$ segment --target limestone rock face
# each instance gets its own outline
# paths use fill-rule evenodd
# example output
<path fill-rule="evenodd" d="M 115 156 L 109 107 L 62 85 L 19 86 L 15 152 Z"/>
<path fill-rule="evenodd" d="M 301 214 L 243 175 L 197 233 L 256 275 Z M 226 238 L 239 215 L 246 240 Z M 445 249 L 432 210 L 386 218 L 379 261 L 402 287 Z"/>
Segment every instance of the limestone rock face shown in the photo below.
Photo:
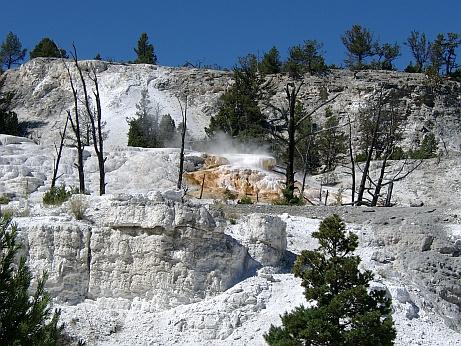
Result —
<path fill-rule="evenodd" d="M 205 137 L 204 127 L 209 123 L 209 117 L 216 112 L 216 101 L 231 83 L 231 72 L 182 68 L 173 68 L 160 66 L 111 63 L 95 60 L 78 62 L 85 72 L 91 67 L 95 67 L 98 73 L 103 115 L 108 133 L 107 144 L 126 145 L 128 127 L 127 118 L 135 115 L 136 110 L 135 105 L 139 101 L 142 89 L 147 89 L 150 97 L 164 112 L 170 114 L 178 125 L 181 121 L 180 110 L 176 97 L 186 89 L 189 96 L 188 105 L 188 131 L 197 138 Z M 21 121 L 30 121 L 36 126 L 32 137 L 39 142 L 52 144 L 63 127 L 66 117 L 66 110 L 72 108 L 72 94 L 65 66 L 61 59 L 43 58 L 35 58 L 15 70 L 7 73 L 5 88 L 15 91 L 14 107 Z M 77 72 L 72 63 L 67 62 L 72 74 L 77 78 Z"/>
<path fill-rule="evenodd" d="M 188 107 L 188 130 L 194 138 L 201 139 L 205 136 L 204 128 L 208 126 L 210 117 L 216 114 L 219 107 L 219 98 L 233 83 L 231 72 L 184 68 L 177 68 L 137 64 L 124 64 L 99 61 L 80 61 L 81 66 L 86 71 L 91 65 L 97 69 L 100 87 L 103 115 L 108 133 L 107 144 L 126 145 L 128 128 L 126 117 L 134 116 L 136 110 L 135 106 L 143 89 L 147 89 L 151 99 L 159 105 L 164 113 L 170 113 L 177 125 L 180 121 L 180 111 L 176 96 L 186 91 L 189 96 Z M 421 141 L 427 132 L 435 133 L 436 138 L 445 142 L 449 150 L 460 151 L 461 143 L 459 127 L 458 110 L 461 104 L 460 83 L 445 80 L 438 88 L 437 93 L 433 93 L 430 82 L 424 74 L 414 74 L 392 71 L 354 71 L 332 69 L 325 77 L 311 76 L 303 76 L 305 85 L 298 95 L 308 109 L 312 107 L 311 100 L 316 99 L 326 91 L 328 97 L 340 94 L 330 105 L 342 120 L 348 114 L 353 118 L 366 104 L 371 95 L 376 94 L 382 83 L 395 90 L 399 97 L 398 108 L 401 113 L 408 115 L 403 146 L 410 147 L 417 141 Z M 60 59 L 35 58 L 14 70 L 8 70 L 5 74 L 5 89 L 15 91 L 13 106 L 21 121 L 30 121 L 34 126 L 32 137 L 41 143 L 51 144 L 57 139 L 66 119 L 66 110 L 72 108 L 72 95 L 64 64 Z M 285 105 L 285 87 L 288 80 L 285 75 L 273 75 L 271 79 L 275 86 L 276 91 L 271 101 L 274 105 Z M 323 111 L 315 121 L 322 125 L 325 120 Z M 75 69 L 70 65 L 72 73 L 76 73 Z"/>
<path fill-rule="evenodd" d="M 247 246 L 250 256 L 263 266 L 279 266 L 281 261 L 285 254 L 287 245 L 286 223 L 276 216 L 260 214 L 250 214 L 239 230 L 242 242 L 246 248 Z"/>
<path fill-rule="evenodd" d="M 133 198 L 126 200 L 111 198 L 94 198 L 90 201 L 91 209 L 86 216 L 92 223 L 77 222 L 61 217 L 23 218 L 18 221 L 21 236 L 25 241 L 28 260 L 34 273 L 46 270 L 50 273 L 48 288 L 52 295 L 70 303 L 77 303 L 86 298 L 96 299 L 105 298 L 142 299 L 148 301 L 152 309 L 160 309 L 194 302 L 227 289 L 247 276 L 256 264 L 248 255 L 247 249 L 231 237 L 216 229 L 214 221 L 205 208 L 177 204 L 163 200 L 156 194 L 155 201 L 145 198 Z"/>
<path fill-rule="evenodd" d="M 36 217 L 32 218 L 19 218 L 14 221 L 18 224 L 19 238 L 23 243 L 29 266 L 34 274 L 40 274 L 46 270 L 49 275 L 47 282 L 47 290 L 54 296 L 58 296 L 62 301 L 77 303 L 85 298 L 88 290 L 90 271 L 90 245 L 91 227 L 83 223 L 73 221 L 64 217 Z"/>

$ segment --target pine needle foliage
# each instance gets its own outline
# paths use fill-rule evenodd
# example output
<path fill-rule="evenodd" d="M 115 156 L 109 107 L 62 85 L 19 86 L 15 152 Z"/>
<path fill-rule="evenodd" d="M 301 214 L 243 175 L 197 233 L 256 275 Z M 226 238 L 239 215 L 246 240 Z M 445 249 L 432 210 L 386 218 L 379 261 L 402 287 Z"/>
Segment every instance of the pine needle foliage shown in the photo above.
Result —
<path fill-rule="evenodd" d="M 15 261 L 21 246 L 17 241 L 17 230 L 15 224 L 10 227 L 11 219 L 3 216 L 0 220 L 0 345 L 56 345 L 61 333 L 62 327 L 58 327 L 59 311 L 52 312 L 50 305 L 51 298 L 44 288 L 47 277 L 46 272 L 38 279 L 36 291 L 31 296 L 29 291 L 32 278 L 24 257 L 20 257 L 19 262 Z"/>
<path fill-rule="evenodd" d="M 362 271 L 358 269 L 360 258 L 351 254 L 358 247 L 358 237 L 354 234 L 347 234 L 345 230 L 346 226 L 337 214 L 322 220 L 318 231 L 311 235 L 319 241 L 319 248 L 314 251 L 304 251 L 297 257 L 292 271 L 295 276 L 302 279 L 302 285 L 305 289 L 304 294 L 311 307 L 300 306 L 293 311 L 282 316 L 282 327 L 271 326 L 269 331 L 264 337 L 269 345 L 371 345 L 392 345 L 396 335 L 391 314 L 391 300 L 385 296 L 385 291 L 369 290 L 369 283 L 373 276 L 370 271 Z"/>

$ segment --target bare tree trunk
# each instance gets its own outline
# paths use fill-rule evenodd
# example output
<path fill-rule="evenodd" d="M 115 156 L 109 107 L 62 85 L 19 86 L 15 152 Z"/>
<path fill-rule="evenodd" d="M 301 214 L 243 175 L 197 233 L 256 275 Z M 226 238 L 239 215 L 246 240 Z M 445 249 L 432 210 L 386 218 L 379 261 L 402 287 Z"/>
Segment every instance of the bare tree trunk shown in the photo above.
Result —
<path fill-rule="evenodd" d="M 349 148 L 349 153 L 351 164 L 351 193 L 352 191 L 351 200 L 353 206 L 355 202 L 356 184 L 356 176 L 355 165 L 355 161 L 352 142 L 352 126 L 351 122 L 350 115 L 348 115 L 349 136 L 349 144 L 348 142 Z"/>
<path fill-rule="evenodd" d="M 95 151 L 97 155 L 98 159 L 99 173 L 99 181 L 100 195 L 105 194 L 105 189 L 106 185 L 105 178 L 105 162 L 108 157 L 104 157 L 104 140 L 102 130 L 103 123 L 102 122 L 102 111 L 100 97 L 98 80 L 96 75 L 96 71 L 92 71 L 94 72 L 94 77 L 93 81 L 95 86 L 95 90 L 94 94 L 96 101 L 96 109 L 97 115 L 96 113 L 97 123 L 97 139 L 99 144 L 99 148 L 95 144 Z M 94 129 L 91 130 L 94 131 Z"/>
<path fill-rule="evenodd" d="M 335 99 L 339 94 L 315 107 L 309 112 L 305 114 L 299 119 L 295 118 L 297 96 L 304 82 L 300 82 L 297 87 L 294 82 L 291 82 L 286 84 L 286 98 L 288 101 L 288 114 L 283 110 L 271 104 L 270 107 L 277 111 L 282 116 L 275 121 L 283 121 L 282 125 L 278 124 L 275 122 L 271 124 L 271 132 L 274 137 L 284 143 L 287 147 L 287 157 L 285 177 L 286 177 L 285 186 L 286 191 L 284 195 L 287 200 L 292 200 L 294 196 L 295 186 L 295 179 L 294 162 L 296 146 L 297 142 L 301 139 L 296 139 L 296 132 L 301 124 L 321 108 Z M 288 139 L 286 137 L 284 131 L 287 131 Z M 314 133 L 308 134 L 313 135 Z"/>
<path fill-rule="evenodd" d="M 66 117 L 66 120 L 63 132 L 60 132 L 61 141 L 60 142 L 59 151 L 56 146 L 55 144 L 55 147 L 57 155 L 56 161 L 54 167 L 53 175 L 51 183 L 51 188 L 55 187 L 59 165 L 62 153 L 62 149 L 63 149 L 66 132 L 69 120 L 69 117 Z"/>
<path fill-rule="evenodd" d="M 382 105 L 382 101 L 383 89 L 381 91 L 378 103 L 377 113 L 374 126 L 372 139 L 371 143 L 368 148 L 367 156 L 360 183 L 359 188 L 357 195 L 357 199 L 356 204 L 361 206 L 363 203 L 363 195 L 365 191 L 366 183 L 368 176 L 372 158 L 374 151 L 378 138 L 381 116 Z"/>
<path fill-rule="evenodd" d="M 387 162 L 387 154 L 383 160 L 381 167 L 380 174 L 377 181 L 370 206 L 374 207 L 375 205 L 376 207 L 379 198 L 383 182 L 385 171 L 386 166 Z"/>
<path fill-rule="evenodd" d="M 183 110 L 183 108 L 180 100 L 178 97 L 178 101 L 180 105 L 183 121 L 182 131 L 181 136 L 181 146 L 180 157 L 179 170 L 177 188 L 180 189 L 182 185 L 182 181 L 184 168 L 184 158 L 185 138 L 187 126 L 187 94 L 185 97 L 185 105 Z"/>
<path fill-rule="evenodd" d="M 321 205 L 322 199 L 323 187 L 323 183 L 321 181 L 320 185 L 319 194 L 319 201 Z"/>
<path fill-rule="evenodd" d="M 79 192 L 83 194 L 85 191 L 85 184 L 83 155 L 84 145 L 82 141 L 82 135 L 80 125 L 80 116 L 78 106 L 78 96 L 70 70 L 67 64 L 63 61 L 64 65 L 68 74 L 69 80 L 71 87 L 73 96 L 74 104 L 74 119 L 73 119 L 70 111 L 68 109 L 67 114 L 68 118 L 71 124 L 71 127 L 75 136 L 76 141 L 77 157 L 77 164 L 74 165 L 77 167 L 79 180 Z"/>
<path fill-rule="evenodd" d="M 307 143 L 307 148 L 305 148 L 306 152 L 305 157 L 298 149 L 298 154 L 299 154 L 303 161 L 304 170 L 302 183 L 301 194 L 300 192 L 301 197 L 304 197 L 304 195 L 306 180 L 308 172 L 309 162 L 309 156 L 310 148 L 312 144 L 313 140 L 311 135 Z"/>
<path fill-rule="evenodd" d="M 308 172 L 307 173 L 306 164 L 305 166 L 305 170 L 303 176 L 302 186 L 301 191 L 301 196 L 304 196 L 305 186 L 307 176 Z"/>
<path fill-rule="evenodd" d="M 202 199 L 204 189 L 205 175 L 204 173 L 201 186 L 200 196 L 199 199 Z"/>
<path fill-rule="evenodd" d="M 93 92 L 96 103 L 96 110 L 91 109 L 90 97 L 89 97 L 85 79 L 81 68 L 78 63 L 77 52 L 75 45 L 73 45 L 73 60 L 79 74 L 83 89 L 84 99 L 83 103 L 90 119 L 92 136 L 94 149 L 98 160 L 99 178 L 99 194 L 101 195 L 105 194 L 105 164 L 106 158 L 104 157 L 103 146 L 103 140 L 102 125 L 103 127 L 102 118 L 102 111 L 100 99 L 99 86 L 96 71 L 93 67 L 92 71 L 93 75 L 88 77 L 93 81 L 95 89 Z"/>
<path fill-rule="evenodd" d="M 288 200 L 292 200 L 294 196 L 295 184 L 294 160 L 295 154 L 295 144 L 296 146 L 295 135 L 296 128 L 295 113 L 296 101 L 297 95 L 302 84 L 297 88 L 294 83 L 289 83 L 286 87 L 286 97 L 288 101 L 289 105 L 288 132 L 288 157 L 286 171 L 286 181 L 285 185 L 286 191 L 286 197 Z"/>
<path fill-rule="evenodd" d="M 385 203 L 385 207 L 390 207 L 391 205 L 391 201 L 393 189 L 393 183 L 392 180 L 388 186 L 388 190 Z"/>

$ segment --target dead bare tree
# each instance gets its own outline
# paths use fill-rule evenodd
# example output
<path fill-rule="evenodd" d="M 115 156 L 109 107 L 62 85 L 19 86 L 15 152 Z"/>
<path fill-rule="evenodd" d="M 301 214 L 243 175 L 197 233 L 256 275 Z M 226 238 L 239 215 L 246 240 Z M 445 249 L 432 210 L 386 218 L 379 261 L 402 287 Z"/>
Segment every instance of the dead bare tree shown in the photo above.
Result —
<path fill-rule="evenodd" d="M 297 86 L 295 82 L 287 83 L 285 90 L 288 103 L 288 108 L 279 108 L 272 105 L 271 108 L 277 112 L 278 116 L 273 118 L 269 122 L 271 128 L 271 132 L 274 138 L 286 146 L 287 152 L 285 191 L 285 199 L 290 200 L 294 199 L 295 183 L 295 173 L 294 166 L 296 146 L 301 140 L 305 140 L 305 136 L 311 136 L 319 132 L 308 133 L 304 136 L 297 136 L 297 132 L 304 121 L 312 117 L 317 111 L 333 101 L 339 94 L 317 105 L 311 110 L 300 115 L 296 113 L 296 108 L 298 101 L 298 95 L 304 83 L 302 80 Z"/>
<path fill-rule="evenodd" d="M 83 104 L 89 117 L 91 128 L 90 127 L 93 145 L 98 160 L 99 180 L 99 194 L 101 195 L 105 194 L 105 189 L 106 185 L 105 180 L 105 162 L 108 157 L 104 157 L 104 143 L 102 113 L 99 85 L 96 69 L 93 65 L 88 73 L 88 78 L 92 81 L 94 88 L 92 91 L 95 101 L 95 107 L 92 107 L 91 100 L 82 69 L 78 62 L 77 51 L 75 46 L 73 43 L 73 53 L 71 53 L 74 64 L 78 72 L 82 86 L 83 96 Z"/>
<path fill-rule="evenodd" d="M 66 121 L 62 133 L 60 130 L 60 141 L 59 150 L 56 145 L 57 144 L 54 145 L 57 156 L 54 165 L 53 175 L 51 183 L 51 188 L 55 188 L 56 181 L 58 178 L 57 174 L 58 174 L 60 160 L 62 155 L 62 152 L 64 144 L 66 133 L 67 128 L 69 120 L 69 117 L 66 117 Z"/>
<path fill-rule="evenodd" d="M 351 119 L 349 114 L 347 115 L 348 119 L 348 143 L 349 155 L 351 166 L 351 182 L 352 180 L 351 187 L 351 201 L 353 205 L 355 203 L 356 177 L 355 160 L 353 148 L 352 133 L 352 124 Z"/>
<path fill-rule="evenodd" d="M 355 203 L 358 205 L 363 205 L 363 198 L 366 186 L 367 179 L 370 168 L 371 163 L 378 139 L 380 127 L 381 115 L 382 110 L 383 106 L 383 87 L 381 87 L 377 103 L 370 107 L 370 113 L 368 117 L 371 121 L 367 123 L 369 132 L 365 133 L 362 133 L 362 137 L 366 135 L 371 139 L 366 142 L 365 151 L 366 157 L 365 164 L 362 170 L 362 175 L 359 186 L 357 194 L 357 199 Z"/>
<path fill-rule="evenodd" d="M 380 172 L 377 180 L 374 185 L 375 189 L 372 196 L 371 206 L 376 206 L 381 193 L 381 190 L 383 186 L 384 175 L 386 174 L 387 161 L 391 158 L 394 152 L 397 141 L 401 140 L 401 128 L 403 119 L 397 113 L 393 104 L 391 102 L 389 111 L 384 116 L 385 118 L 383 122 L 384 127 L 381 135 L 383 138 L 384 147 L 382 151 L 381 158 L 382 159 Z"/>
<path fill-rule="evenodd" d="M 180 106 L 182 118 L 181 144 L 180 156 L 179 169 L 177 187 L 179 189 L 181 189 L 182 185 L 182 181 L 184 168 L 184 158 L 185 142 L 185 138 L 187 127 L 187 106 L 188 96 L 186 93 L 184 103 L 184 108 L 181 101 L 179 97 L 177 98 Z"/>
<path fill-rule="evenodd" d="M 63 62 L 68 75 L 69 80 L 71 87 L 73 98 L 74 103 L 73 108 L 73 113 L 69 110 L 67 110 L 67 118 L 70 122 L 72 130 L 74 134 L 76 143 L 75 146 L 77 150 L 77 162 L 75 165 L 78 171 L 79 183 L 79 193 L 85 193 L 84 161 L 83 158 L 84 144 L 82 140 L 82 131 L 80 123 L 81 121 L 81 116 L 79 106 L 78 92 L 74 83 L 74 80 L 70 71 L 69 67 L 66 62 L 62 59 Z"/>
<path fill-rule="evenodd" d="M 421 165 L 422 160 L 412 160 L 406 159 L 402 162 L 392 160 L 397 145 L 402 139 L 403 125 L 407 117 L 398 110 L 398 103 L 399 99 L 395 97 L 393 89 L 389 89 L 384 96 L 384 86 L 381 86 L 379 93 L 378 100 L 371 105 L 367 110 L 361 114 L 359 118 L 361 133 L 361 143 L 366 155 L 366 159 L 363 167 L 358 163 L 357 167 L 362 173 L 356 201 L 354 201 L 354 196 L 352 203 L 358 205 L 377 206 L 379 201 L 384 195 L 382 191 L 385 186 L 388 186 L 387 194 L 384 205 L 390 206 L 394 183 L 404 179 Z M 355 190 L 355 164 L 351 140 L 351 135 L 349 135 L 350 140 L 349 145 L 352 164 L 354 169 L 353 174 L 353 197 Z M 371 175 L 371 163 L 374 158 L 378 164 L 378 174 Z M 365 191 L 370 197 L 368 198 L 364 196 Z"/>

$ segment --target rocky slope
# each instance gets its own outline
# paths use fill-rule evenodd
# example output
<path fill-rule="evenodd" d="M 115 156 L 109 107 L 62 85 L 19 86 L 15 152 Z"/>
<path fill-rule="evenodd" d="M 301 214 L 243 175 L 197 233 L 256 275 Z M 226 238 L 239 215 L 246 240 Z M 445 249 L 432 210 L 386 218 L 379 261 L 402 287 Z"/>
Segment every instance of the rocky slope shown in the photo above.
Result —
<path fill-rule="evenodd" d="M 61 302 L 76 304 L 86 299 L 119 299 L 129 305 L 134 298 L 142 298 L 149 302 L 152 310 L 165 309 L 202 300 L 207 296 L 222 292 L 248 276 L 263 264 L 279 265 L 286 248 L 286 242 L 278 241 L 280 245 L 275 252 L 258 248 L 249 254 L 247 249 L 216 227 L 213 219 L 205 208 L 191 207 L 166 200 L 158 193 L 152 193 L 146 197 L 132 197 L 123 195 L 94 200 L 88 197 L 83 201 L 88 207 L 85 217 L 86 222 L 77 222 L 69 217 L 61 216 L 19 218 L 17 222 L 28 259 L 36 273 L 46 269 L 49 273 L 48 290 Z M 284 234 L 285 224 L 271 222 L 272 232 Z M 255 233 L 248 242 L 253 243 L 258 239 L 264 240 L 263 234 Z M 259 229 L 255 226 L 249 229 Z"/>
<path fill-rule="evenodd" d="M 461 194 L 458 175 L 461 165 L 456 155 L 426 161 L 415 173 L 395 185 L 394 198 L 398 206 L 425 205 L 419 208 L 288 207 L 267 205 L 236 206 L 210 200 L 196 200 L 202 177 L 206 173 L 205 186 L 211 198 L 217 191 L 256 188 L 267 195 L 279 193 L 280 183 L 277 175 L 266 170 L 274 163 L 265 155 L 210 155 L 193 151 L 187 153 L 185 167 L 190 188 L 186 203 L 182 203 L 183 191 L 174 191 L 177 174 L 178 150 L 129 148 L 125 147 L 127 128 L 126 117 L 133 116 L 142 89 L 147 88 L 151 97 L 177 121 L 180 115 L 177 96 L 187 90 L 190 96 L 190 131 L 196 139 L 204 136 L 203 128 L 215 112 L 219 96 L 232 82 L 230 74 L 225 72 L 155 66 L 114 64 L 90 61 L 81 64 L 97 66 L 102 89 L 103 110 L 108 132 L 107 161 L 107 197 L 94 197 L 98 186 L 97 161 L 90 147 L 85 152 L 85 169 L 90 196 L 76 197 L 57 208 L 42 205 L 42 194 L 48 189 L 54 161 L 53 141 L 62 125 L 66 110 L 70 107 L 70 90 L 62 62 L 58 60 L 34 59 L 18 69 L 6 72 L 6 88 L 16 91 L 14 106 L 22 121 L 29 121 L 34 128 L 31 139 L 0 135 L 0 196 L 7 195 L 12 201 L 1 210 L 8 209 L 15 215 L 28 263 L 35 275 L 45 269 L 51 274 L 47 286 L 61 309 L 66 332 L 74 341 L 81 339 L 91 344 L 170 345 L 264 345 L 263 335 L 272 323 L 280 323 L 279 315 L 303 303 L 302 287 L 287 269 L 297 252 L 318 246 L 311 236 L 322 218 L 334 212 L 342 215 L 350 230 L 359 235 L 360 246 L 357 252 L 363 260 L 363 267 L 373 270 L 376 279 L 373 288 L 387 290 L 392 297 L 398 345 L 458 345 L 461 338 L 461 293 L 460 289 L 461 257 Z M 384 81 L 401 91 L 399 108 L 408 115 L 406 143 L 432 130 L 450 151 L 460 151 L 460 88 L 458 83 L 444 82 L 435 95 L 424 75 L 389 72 L 362 72 L 334 71 L 324 78 L 306 77 L 301 96 L 306 103 L 320 95 L 325 84 L 329 95 L 341 93 L 332 106 L 340 115 L 355 114 Z M 77 185 L 74 148 L 64 148 L 58 184 Z M 338 168 L 334 185 L 322 188 L 330 190 L 330 204 L 349 186 L 348 176 Z M 309 198 L 316 199 L 325 176 L 312 176 L 307 181 Z M 285 76 L 272 76 L 278 88 L 273 102 L 283 104 Z M 76 220 L 72 211 L 76 203 L 85 208 L 83 220 Z"/>
<path fill-rule="evenodd" d="M 360 254 L 366 267 L 373 270 L 381 287 L 387 287 L 394 300 L 394 312 L 400 345 L 455 345 L 460 337 L 460 291 L 460 197 L 456 173 L 461 168 L 457 158 L 429 161 L 394 190 L 396 199 L 406 203 L 416 196 L 428 206 L 418 208 L 289 207 L 265 205 L 237 206 L 203 200 L 197 205 L 180 203 L 182 192 L 174 192 L 178 151 L 174 149 L 147 149 L 119 148 L 108 152 L 108 196 L 102 197 L 85 196 L 82 202 L 87 207 L 82 221 L 75 220 L 70 201 L 59 207 L 44 207 L 40 201 L 49 184 L 54 156 L 49 146 L 38 145 L 27 139 L 2 135 L 0 139 L 0 194 L 9 196 L 13 200 L 1 210 L 9 209 L 15 214 L 28 263 L 36 275 L 45 269 L 50 273 L 48 288 L 62 309 L 67 333 L 75 339 L 83 339 L 92 344 L 250 344 L 263 345 L 262 335 L 272 323 L 279 323 L 279 315 L 303 302 L 301 286 L 284 268 L 297 252 L 317 246 L 310 235 L 318 226 L 319 220 L 334 212 L 339 213 L 360 237 Z M 76 185 L 77 180 L 73 149 L 65 149 L 59 182 Z M 186 165 L 190 171 L 203 169 L 205 161 L 233 160 L 191 152 L 187 156 Z M 89 191 L 97 191 L 96 159 L 89 151 L 86 161 Z M 258 166 L 265 160 L 256 156 L 249 160 L 239 160 L 236 169 L 264 172 Z M 319 187 L 317 177 L 311 177 L 308 184 L 314 190 Z"/>
<path fill-rule="evenodd" d="M 200 139 L 204 137 L 204 129 L 212 115 L 216 114 L 219 97 L 232 83 L 231 73 L 218 71 L 145 65 L 118 64 L 99 61 L 82 61 L 82 65 L 85 70 L 91 65 L 96 67 L 100 84 L 103 114 L 108 134 L 107 144 L 124 146 L 127 142 L 128 125 L 125 118 L 135 116 L 135 104 L 139 101 L 141 90 L 147 89 L 151 100 L 159 105 L 162 114 L 169 113 L 178 125 L 181 120 L 181 113 L 177 97 L 187 92 L 189 96 L 189 119 L 188 126 L 193 138 Z M 332 96 L 341 93 L 331 105 L 334 111 L 343 117 L 348 114 L 354 116 L 366 103 L 368 98 L 377 91 L 382 83 L 386 83 L 386 88 L 397 88 L 400 99 L 398 106 L 401 112 L 408 116 L 406 127 L 406 142 L 409 146 L 421 139 L 426 132 L 432 132 L 451 150 L 460 151 L 461 127 L 459 113 L 461 106 L 460 83 L 444 81 L 440 84 L 435 84 L 424 75 L 387 71 L 363 71 L 354 73 L 346 70 L 333 70 L 324 77 L 305 76 L 304 84 L 299 96 L 309 110 L 311 102 L 321 96 Z M 5 90 L 15 90 L 16 95 L 13 106 L 22 121 L 30 122 L 32 138 L 43 143 L 51 143 L 56 139 L 66 117 L 65 110 L 72 108 L 72 97 L 66 70 L 61 60 L 36 58 L 22 65 L 19 69 L 6 71 Z M 285 104 L 285 95 L 284 90 L 287 80 L 286 76 L 278 75 L 269 77 L 275 85 L 277 93 L 272 98 L 273 103 L 280 106 Z"/>

